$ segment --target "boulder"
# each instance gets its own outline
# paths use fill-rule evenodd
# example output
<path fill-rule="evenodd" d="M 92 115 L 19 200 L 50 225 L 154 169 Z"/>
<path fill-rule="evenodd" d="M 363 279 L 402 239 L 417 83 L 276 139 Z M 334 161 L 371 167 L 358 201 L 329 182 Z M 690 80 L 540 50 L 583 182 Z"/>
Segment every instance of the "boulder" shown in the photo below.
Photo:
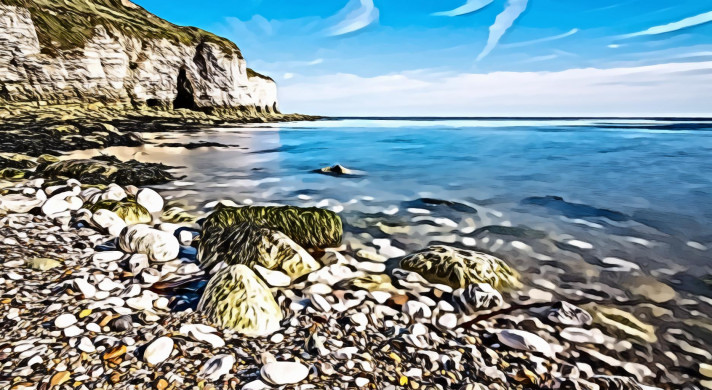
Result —
<path fill-rule="evenodd" d="M 343 232 L 341 219 L 337 214 L 328 210 L 316 208 L 302 208 L 290 206 L 262 206 L 224 207 L 219 205 L 219 209 L 212 213 L 204 222 L 203 229 L 206 230 L 218 227 L 224 228 L 246 222 L 250 222 L 255 225 L 281 231 L 299 245 L 305 248 L 323 248 L 340 246 Z"/>
<path fill-rule="evenodd" d="M 163 262 L 175 259 L 178 255 L 180 247 L 176 238 L 170 234 L 150 227 L 146 225 L 131 225 L 123 230 L 119 239 L 119 247 L 124 251 L 130 253 L 139 253 L 146 254 L 150 260 Z"/>
<path fill-rule="evenodd" d="M 417 273 L 432 283 L 444 284 L 456 289 L 466 287 L 472 284 L 487 283 L 498 290 L 505 287 L 516 287 L 520 286 L 517 273 L 502 260 L 498 258 L 484 253 L 451 247 L 444 245 L 433 245 L 407 256 L 400 260 L 400 268 Z"/>
<path fill-rule="evenodd" d="M 26 177 L 28 172 L 20 169 L 14 168 L 2 168 L 0 171 L 0 179 L 11 181 L 18 181 L 22 180 Z"/>
<path fill-rule="evenodd" d="M 242 334 L 249 336 L 263 336 L 274 332 L 280 328 L 280 322 L 283 318 L 281 310 L 265 283 L 250 269 L 243 264 L 229 266 L 217 272 L 210 280 L 207 285 L 198 305 L 198 311 L 203 313 L 212 322 L 222 327 L 231 328 Z"/>
<path fill-rule="evenodd" d="M 258 264 L 268 269 L 282 271 L 293 279 L 318 269 L 319 265 L 312 256 L 283 233 L 269 228 L 262 228 L 250 223 L 243 223 L 224 227 L 213 225 L 203 229 L 199 244 L 198 257 L 204 269 L 209 270 L 221 262 L 228 265 L 243 264 L 251 268 Z"/>
<path fill-rule="evenodd" d="M 93 213 L 103 209 L 111 211 L 115 213 L 129 225 L 150 223 L 152 221 L 152 217 L 148 210 L 134 201 L 128 200 L 124 201 L 110 200 L 102 200 L 88 207 L 88 209 Z"/>
<path fill-rule="evenodd" d="M 313 172 L 318 173 L 334 176 L 359 176 L 363 174 L 363 172 L 359 171 L 352 170 L 343 166 L 339 164 L 334 164 L 336 165 L 321 168 L 313 171 Z"/>

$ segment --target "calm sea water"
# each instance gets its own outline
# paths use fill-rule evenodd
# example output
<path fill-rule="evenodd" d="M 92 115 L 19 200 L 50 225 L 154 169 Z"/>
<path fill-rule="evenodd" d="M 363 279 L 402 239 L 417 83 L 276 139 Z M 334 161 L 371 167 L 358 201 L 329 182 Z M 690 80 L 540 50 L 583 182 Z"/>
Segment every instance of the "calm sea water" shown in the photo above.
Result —
<path fill-rule="evenodd" d="M 349 226 L 360 226 L 356 219 L 377 214 L 398 223 L 421 216 L 420 224 L 441 225 L 463 237 L 484 226 L 518 227 L 547 233 L 553 243 L 573 243 L 587 262 L 607 266 L 607 258 L 622 259 L 638 264 L 647 272 L 656 272 L 674 285 L 682 275 L 709 275 L 712 244 L 712 120 L 643 120 L 583 119 L 559 120 L 393 119 L 343 119 L 322 121 L 254 125 L 238 128 L 144 134 L 153 144 L 138 148 L 112 148 L 102 152 L 183 167 L 175 171 L 186 178 L 160 187 L 166 197 L 195 205 L 203 212 L 207 203 L 219 199 L 231 199 L 240 204 L 277 203 L 329 207 L 342 213 Z M 356 177 L 332 177 L 311 171 L 337 163 L 364 173 Z M 160 147 L 161 143 L 187 142 L 216 142 L 231 146 L 190 149 L 179 147 Z M 424 198 L 452 201 L 464 205 L 439 214 Z M 506 233 L 502 240 L 528 242 L 530 235 Z M 427 237 L 417 242 L 403 241 L 402 249 L 427 245 Z"/>

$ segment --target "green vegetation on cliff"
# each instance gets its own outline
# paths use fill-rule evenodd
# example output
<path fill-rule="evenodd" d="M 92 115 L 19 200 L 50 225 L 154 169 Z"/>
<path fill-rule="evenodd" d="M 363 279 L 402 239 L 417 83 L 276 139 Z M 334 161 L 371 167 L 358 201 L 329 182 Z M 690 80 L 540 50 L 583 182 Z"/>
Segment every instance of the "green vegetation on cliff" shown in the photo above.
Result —
<path fill-rule="evenodd" d="M 143 40 L 164 38 L 172 42 L 190 45 L 206 42 L 218 45 L 226 55 L 242 58 L 240 50 L 233 42 L 197 28 L 177 26 L 154 15 L 127 0 L 0 0 L 0 3 L 28 9 L 36 29 L 42 52 L 51 55 L 56 55 L 61 51 L 82 48 L 94 34 L 94 29 L 98 26 L 104 26 L 110 34 L 119 32 L 127 36 Z"/>

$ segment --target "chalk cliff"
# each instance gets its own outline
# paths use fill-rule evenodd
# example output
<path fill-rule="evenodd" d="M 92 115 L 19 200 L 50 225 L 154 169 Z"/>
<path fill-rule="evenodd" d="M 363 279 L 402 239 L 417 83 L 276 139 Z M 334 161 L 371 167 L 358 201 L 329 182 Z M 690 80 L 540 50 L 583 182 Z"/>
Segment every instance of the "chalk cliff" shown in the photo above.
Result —
<path fill-rule="evenodd" d="M 177 26 L 161 19 L 127 0 L 0 0 L 0 104 L 16 102 L 36 102 L 40 104 L 95 103 L 116 104 L 137 107 L 150 106 L 203 109 L 248 109 L 266 113 L 277 112 L 277 90 L 274 81 L 249 69 L 239 49 L 234 43 L 197 28 Z"/>

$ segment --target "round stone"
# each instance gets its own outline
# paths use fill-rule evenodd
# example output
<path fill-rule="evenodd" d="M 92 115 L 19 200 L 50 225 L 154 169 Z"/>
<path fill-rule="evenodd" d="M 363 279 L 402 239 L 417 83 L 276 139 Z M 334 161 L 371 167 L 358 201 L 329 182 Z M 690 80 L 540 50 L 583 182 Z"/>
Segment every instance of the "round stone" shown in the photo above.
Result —
<path fill-rule="evenodd" d="M 272 362 L 264 365 L 260 371 L 262 378 L 268 383 L 275 385 L 283 385 L 299 383 L 308 376 L 309 370 L 305 365 L 297 362 Z"/>
<path fill-rule="evenodd" d="M 68 313 L 67 314 L 63 314 L 59 316 L 55 319 L 54 323 L 57 328 L 64 329 L 75 324 L 77 321 L 76 317 L 72 314 Z"/>
<path fill-rule="evenodd" d="M 169 358 L 174 346 L 173 340 L 169 337 L 160 337 L 155 340 L 151 342 L 145 350 L 143 356 L 143 360 L 148 363 L 152 365 L 156 365 L 163 362 Z"/>
<path fill-rule="evenodd" d="M 137 203 L 147 209 L 151 213 L 159 212 L 163 209 L 164 201 L 162 197 L 155 191 L 149 188 L 143 188 L 138 191 L 136 198 Z"/>

